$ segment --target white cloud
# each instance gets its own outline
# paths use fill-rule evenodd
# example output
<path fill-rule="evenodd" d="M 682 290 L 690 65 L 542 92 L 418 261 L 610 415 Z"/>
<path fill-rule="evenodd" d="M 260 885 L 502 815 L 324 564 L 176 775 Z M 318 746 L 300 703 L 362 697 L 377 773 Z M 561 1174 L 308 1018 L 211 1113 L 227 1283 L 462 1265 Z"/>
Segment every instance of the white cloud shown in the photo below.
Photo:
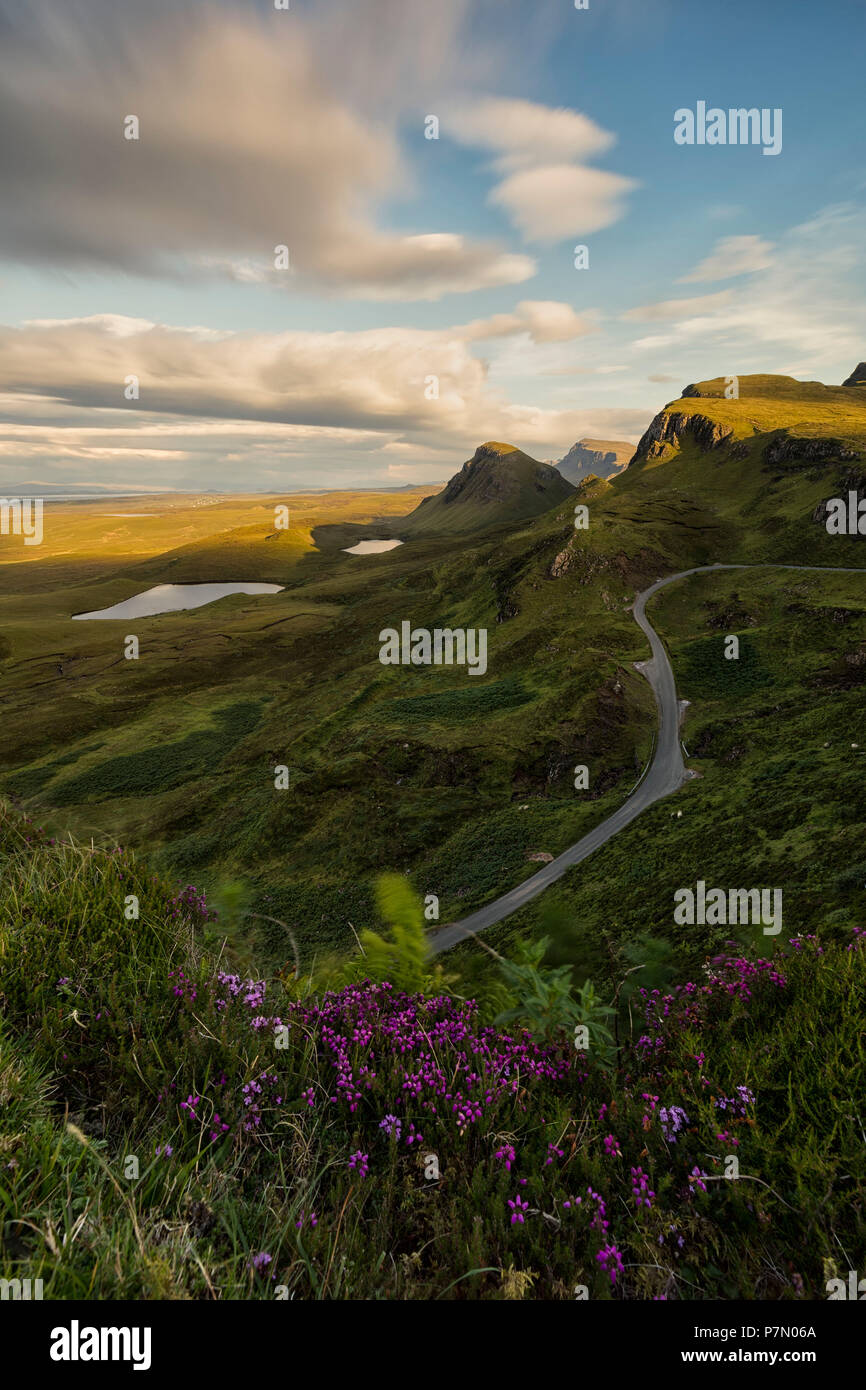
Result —
<path fill-rule="evenodd" d="M 491 192 L 490 201 L 503 207 L 528 242 L 552 242 L 570 236 L 587 235 L 611 225 L 624 216 L 624 196 L 638 186 L 635 180 L 584 166 L 556 165 L 520 170 L 507 177 Z"/>
<path fill-rule="evenodd" d="M 125 378 L 134 374 L 139 380 L 140 399 L 129 403 L 128 414 L 152 413 L 270 421 L 297 425 L 397 428 L 426 421 L 442 424 L 482 388 L 485 370 L 456 333 L 398 328 L 345 332 L 242 333 L 203 337 L 197 332 L 158 324 L 136 325 L 121 334 L 98 318 L 0 330 L 0 378 L 9 390 L 50 397 L 89 408 L 123 408 Z M 439 400 L 426 400 L 424 382 L 433 374 L 439 379 Z"/>
<path fill-rule="evenodd" d="M 771 265 L 774 244 L 756 235 L 741 235 L 722 238 L 717 241 L 712 253 L 706 258 L 690 273 L 680 278 L 679 283 L 722 280 L 765 269 Z"/>
<path fill-rule="evenodd" d="M 745 286 L 691 299 L 663 301 L 628 311 L 623 318 L 639 322 L 665 321 L 667 331 L 637 340 L 631 346 L 640 352 L 665 350 L 669 362 L 672 348 L 679 348 L 689 365 L 686 379 L 697 380 L 704 375 L 757 372 L 790 373 L 792 359 L 800 369 L 797 375 L 828 381 L 841 380 L 863 356 L 863 298 L 852 291 L 849 269 L 861 261 L 866 229 L 866 211 L 852 205 L 836 205 L 824 209 L 779 237 L 771 264 L 754 274 Z"/>
<path fill-rule="evenodd" d="M 520 301 L 513 313 L 503 313 L 484 320 L 476 320 L 459 330 L 465 341 L 472 340 L 508 336 L 526 332 L 534 343 L 569 341 L 595 331 L 597 326 L 591 317 L 580 318 L 570 305 L 557 301 Z"/>
<path fill-rule="evenodd" d="M 238 333 L 203 336 L 200 331 L 98 316 L 91 319 L 0 329 L 0 377 L 8 391 L 0 405 L 1 476 L 11 478 L 38 460 L 55 476 L 66 464 L 87 462 L 89 473 L 122 485 L 129 476 L 139 481 L 143 461 L 154 486 L 238 487 L 237 463 L 243 461 L 244 484 L 268 482 L 274 471 L 303 485 L 334 485 L 346 479 L 387 480 L 387 462 L 439 460 L 433 477 L 450 475 L 480 440 L 501 437 L 548 458 L 583 434 L 631 438 L 640 434 L 646 423 L 644 411 L 542 409 L 512 401 L 489 384 L 486 366 L 471 354 L 472 324 L 434 330 L 388 328 L 349 332 Z M 530 301 L 517 307 L 513 337 L 524 343 L 529 322 L 548 333 L 562 306 Z M 123 393 L 126 376 L 139 377 L 140 399 L 126 403 Z M 435 375 L 439 398 L 429 399 L 426 387 Z"/>
<path fill-rule="evenodd" d="M 567 108 L 552 108 L 519 99 L 486 98 L 473 105 L 459 108 L 446 125 L 446 133 L 453 132 L 458 140 L 473 147 L 486 148 L 498 154 L 497 166 L 506 170 L 531 163 L 557 163 L 573 160 L 583 160 L 606 152 L 616 141 L 615 135 L 599 126 L 587 116 Z"/>
<path fill-rule="evenodd" d="M 614 223 L 624 215 L 624 196 L 640 185 L 634 179 L 589 167 L 582 161 L 609 151 L 617 138 L 582 113 L 562 108 L 552 108 L 522 100 L 485 98 L 472 106 L 458 108 L 448 128 L 460 142 L 494 152 L 493 167 L 505 177 L 491 190 L 488 201 L 503 208 L 527 242 L 552 242 L 568 236 L 590 234 Z"/>

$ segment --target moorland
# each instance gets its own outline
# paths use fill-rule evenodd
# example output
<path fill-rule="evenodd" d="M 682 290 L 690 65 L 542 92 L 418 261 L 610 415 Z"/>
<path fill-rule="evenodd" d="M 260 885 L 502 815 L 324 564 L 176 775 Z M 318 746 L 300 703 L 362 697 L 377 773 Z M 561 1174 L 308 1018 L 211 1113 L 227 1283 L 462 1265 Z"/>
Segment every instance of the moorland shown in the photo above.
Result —
<path fill-rule="evenodd" d="M 157 518 L 105 518 L 105 501 L 52 507 L 41 548 L 3 538 L 0 553 L 4 1092 L 10 1099 L 4 1272 L 48 1278 L 49 1296 L 210 1297 L 296 1297 L 573 1297 L 575 1283 L 595 1297 L 823 1298 L 826 1278 L 864 1264 L 863 977 L 866 574 L 861 537 L 828 533 L 826 501 L 866 487 L 866 388 L 743 376 L 732 400 L 724 378 L 693 384 L 656 415 L 628 467 L 608 479 L 554 480 L 551 505 L 539 509 L 535 461 L 503 444 L 484 444 L 452 481 L 458 526 L 437 492 L 146 500 Z M 652 753 L 656 710 L 636 665 L 648 652 L 630 611 L 636 593 L 663 575 L 720 561 L 756 567 L 690 576 L 651 600 L 687 708 L 682 732 L 692 777 L 537 900 L 434 965 L 426 956 L 421 900 L 435 894 L 442 923 L 459 918 L 533 872 L 621 805 Z M 136 621 L 139 660 L 123 658 L 124 624 L 70 620 L 156 584 L 223 581 L 279 583 L 281 592 Z M 783 887 L 785 928 L 779 937 L 674 922 L 673 893 L 696 882 Z M 489 630 L 487 673 L 470 681 L 460 668 L 381 665 L 378 634 L 402 622 Z M 346 555 L 355 541 L 390 536 L 405 543 L 381 555 Z M 142 1175 L 124 1189 L 116 1176 L 131 1153 Z M 749 1181 L 724 1182 L 731 1154 Z M 772 568 L 773 564 L 827 566 L 827 574 Z M 289 530 L 274 527 L 275 507 L 289 505 Z M 575 789 L 575 764 L 589 767 L 589 787 Z"/>

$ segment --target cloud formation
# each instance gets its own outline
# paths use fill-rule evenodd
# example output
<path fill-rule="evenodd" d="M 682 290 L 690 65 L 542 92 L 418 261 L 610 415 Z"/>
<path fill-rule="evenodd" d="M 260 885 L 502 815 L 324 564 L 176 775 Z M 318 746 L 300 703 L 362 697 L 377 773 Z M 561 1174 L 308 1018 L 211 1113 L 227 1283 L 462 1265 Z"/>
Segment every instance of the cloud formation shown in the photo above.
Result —
<path fill-rule="evenodd" d="M 706 375 L 756 371 L 826 380 L 840 361 L 855 363 L 863 357 L 863 307 L 848 289 L 848 274 L 862 260 L 862 246 L 866 231 L 866 212 L 853 204 L 832 205 L 780 236 L 769 265 L 755 272 L 745 285 L 709 295 L 639 306 L 622 315 L 629 322 L 663 322 L 666 330 L 634 341 L 632 349 L 643 352 L 677 349 L 690 364 L 691 380 L 701 379 L 695 361 L 706 363 Z"/>
<path fill-rule="evenodd" d="M 489 98 L 458 110 L 449 127 L 461 143 L 490 150 L 495 156 L 492 167 L 504 176 L 491 191 L 488 201 L 503 208 L 528 243 L 553 242 L 572 235 L 586 235 L 613 224 L 625 214 L 625 195 L 639 186 L 636 180 L 587 166 L 583 161 L 608 151 L 617 138 L 580 112 L 562 108 L 552 108 L 522 100 Z"/>
<path fill-rule="evenodd" d="M 580 318 L 570 305 L 557 301 L 520 301 L 514 312 L 499 314 L 483 320 L 477 320 L 458 330 L 465 341 L 510 336 L 526 332 L 534 343 L 569 341 L 595 331 L 598 326 L 590 316 Z"/>
<path fill-rule="evenodd" d="M 406 188 L 408 179 L 391 126 L 348 105 L 329 77 L 329 65 L 313 52 L 301 19 L 294 16 L 290 33 L 279 13 L 266 18 L 220 6 L 90 6 L 74 11 L 40 6 L 41 28 L 7 28 L 0 84 L 0 178 L 4 192 L 0 214 L 0 254 L 25 262 L 165 275 L 229 273 L 294 288 L 321 288 L 377 298 L 434 298 L 448 292 L 517 284 L 535 273 L 533 259 L 436 229 L 403 235 L 379 228 L 374 215 L 375 203 Z M 292 271 L 274 272 L 274 249 L 288 246 Z M 139 139 L 124 138 L 126 117 L 137 117 Z"/>
<path fill-rule="evenodd" d="M 568 108 L 552 108 L 525 100 L 502 98 L 488 98 L 459 108 L 448 124 L 460 142 L 497 153 L 496 166 L 505 171 L 531 163 L 560 163 L 573 160 L 581 161 L 606 152 L 615 144 L 616 137 L 583 114 Z"/>
<path fill-rule="evenodd" d="M 774 244 L 756 235 L 740 235 L 722 238 L 717 241 L 712 253 L 688 274 L 680 278 L 679 283 L 718 281 L 765 269 L 771 265 Z"/>
<path fill-rule="evenodd" d="M 484 438 L 502 437 L 547 456 L 566 449 L 582 431 L 638 437 L 646 422 L 645 411 L 546 410 L 511 402 L 489 386 L 486 366 L 469 351 L 479 324 L 432 330 L 390 327 L 356 332 L 216 333 L 206 329 L 172 327 L 103 314 L 92 319 L 41 322 L 0 329 L 0 378 L 5 384 L 0 431 L 0 474 L 7 479 L 38 462 L 54 478 L 67 464 L 87 462 L 94 477 L 102 465 L 118 483 L 131 476 L 139 482 L 142 460 L 156 486 L 237 487 L 239 464 L 246 484 L 273 476 L 322 486 L 315 472 L 318 459 L 333 473 L 361 474 L 368 484 L 388 478 L 387 459 L 371 464 L 371 455 L 398 447 L 402 462 L 417 456 L 444 460 L 438 476 L 449 477 L 468 449 Z M 527 302 L 513 316 L 511 336 L 550 331 L 561 305 Z M 137 378 L 139 398 L 127 401 L 123 392 L 131 376 Z"/>

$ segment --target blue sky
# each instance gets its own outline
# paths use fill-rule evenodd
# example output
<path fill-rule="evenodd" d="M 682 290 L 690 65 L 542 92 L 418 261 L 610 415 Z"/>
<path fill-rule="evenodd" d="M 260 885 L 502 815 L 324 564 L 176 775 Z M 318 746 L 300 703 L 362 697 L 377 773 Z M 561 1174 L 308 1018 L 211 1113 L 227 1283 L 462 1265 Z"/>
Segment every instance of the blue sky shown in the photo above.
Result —
<path fill-rule="evenodd" d="M 593 0 L 585 12 L 562 0 L 293 0 L 287 13 L 265 3 L 72 0 L 61 11 L 38 0 L 26 13 L 0 0 L 3 207 L 0 213 L 0 379 L 6 384 L 0 429 L 0 484 L 42 481 L 234 489 L 388 485 L 448 478 L 483 438 L 505 438 L 541 458 L 559 457 L 582 435 L 636 439 L 657 409 L 693 379 L 765 371 L 838 382 L 865 356 L 863 259 L 866 183 L 862 112 L 863 3 L 800 4 Z M 782 151 L 770 157 L 758 145 L 676 145 L 674 111 L 707 106 L 782 109 Z M 288 244 L 292 270 L 274 269 L 273 247 Z M 140 118 L 138 141 L 122 139 L 126 114 Z M 574 245 L 589 247 L 589 269 L 574 269 Z M 439 118 L 439 139 L 424 139 L 426 116 Z M 138 377 L 138 399 L 123 397 L 128 377 Z"/>

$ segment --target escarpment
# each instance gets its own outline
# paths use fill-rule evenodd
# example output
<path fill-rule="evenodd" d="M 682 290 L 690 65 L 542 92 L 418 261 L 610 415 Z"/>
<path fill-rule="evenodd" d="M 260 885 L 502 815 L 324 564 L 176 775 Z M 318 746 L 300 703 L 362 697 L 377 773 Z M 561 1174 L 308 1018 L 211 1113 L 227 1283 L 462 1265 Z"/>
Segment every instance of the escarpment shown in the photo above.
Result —
<path fill-rule="evenodd" d="M 639 442 L 634 456 L 629 466 L 651 459 L 662 459 L 681 446 L 684 434 L 690 434 L 702 449 L 709 450 L 718 447 L 733 436 L 733 428 L 698 413 L 670 412 L 663 410 L 656 415 Z"/>

